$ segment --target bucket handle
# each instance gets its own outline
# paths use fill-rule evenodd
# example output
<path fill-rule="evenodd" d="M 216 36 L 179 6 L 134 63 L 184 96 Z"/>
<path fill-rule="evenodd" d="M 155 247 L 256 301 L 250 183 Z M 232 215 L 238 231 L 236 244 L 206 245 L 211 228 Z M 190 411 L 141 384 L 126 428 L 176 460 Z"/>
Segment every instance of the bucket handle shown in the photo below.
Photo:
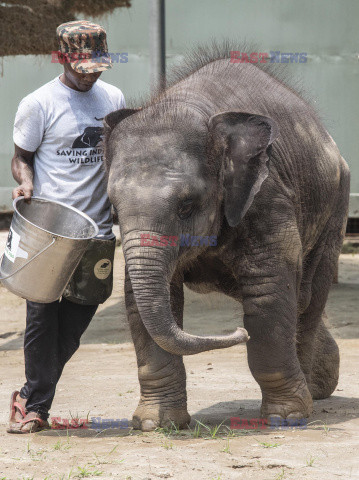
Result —
<path fill-rule="evenodd" d="M 28 265 L 36 258 L 48 249 L 55 243 L 56 239 L 56 237 L 52 237 L 52 242 L 45 247 L 39 252 L 36 254 L 27 262 L 14 272 L 9 275 L 2 277 L 0 275 L 0 281 L 7 279 L 13 276 L 19 272 Z M 4 254 L 3 254 L 0 259 L 0 263 L 1 263 L 4 256 Z"/>

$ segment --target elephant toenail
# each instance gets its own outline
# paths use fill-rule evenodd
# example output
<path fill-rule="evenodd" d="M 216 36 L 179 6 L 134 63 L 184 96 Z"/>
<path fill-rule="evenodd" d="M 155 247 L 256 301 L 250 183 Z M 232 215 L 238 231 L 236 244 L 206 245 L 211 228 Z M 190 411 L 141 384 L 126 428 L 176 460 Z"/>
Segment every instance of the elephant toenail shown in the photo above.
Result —
<path fill-rule="evenodd" d="M 142 431 L 148 432 L 151 431 L 155 430 L 155 429 L 158 425 L 152 420 L 148 419 L 142 421 Z"/>

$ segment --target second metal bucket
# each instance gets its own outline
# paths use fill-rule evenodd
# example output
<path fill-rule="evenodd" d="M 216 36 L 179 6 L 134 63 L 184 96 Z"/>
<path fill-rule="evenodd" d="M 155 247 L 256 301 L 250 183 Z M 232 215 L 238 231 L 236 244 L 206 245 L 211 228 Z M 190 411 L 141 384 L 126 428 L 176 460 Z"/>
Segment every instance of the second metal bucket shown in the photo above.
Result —
<path fill-rule="evenodd" d="M 59 202 L 47 200 L 37 197 L 32 197 L 31 203 L 26 203 L 22 196 L 14 200 L 14 213 L 0 269 L 0 279 L 5 287 L 13 293 L 26 299 L 41 303 L 50 303 L 59 299 L 86 249 L 90 240 L 98 234 L 98 227 L 90 217 L 76 209 Z"/>

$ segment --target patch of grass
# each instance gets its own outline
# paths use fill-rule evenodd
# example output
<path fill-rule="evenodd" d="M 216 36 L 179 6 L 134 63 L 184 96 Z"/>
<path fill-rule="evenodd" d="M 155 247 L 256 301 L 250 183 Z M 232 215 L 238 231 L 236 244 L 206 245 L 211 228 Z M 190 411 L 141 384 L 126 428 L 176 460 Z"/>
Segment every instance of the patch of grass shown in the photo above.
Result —
<path fill-rule="evenodd" d="M 182 433 L 178 426 L 173 422 L 171 420 L 171 422 L 170 426 L 166 427 L 157 427 L 155 430 L 156 433 L 159 433 L 167 437 L 172 436 L 182 436 L 187 434 L 183 432 Z"/>
<path fill-rule="evenodd" d="M 308 459 L 306 461 L 306 466 L 308 467 L 312 467 L 315 461 L 315 456 L 314 458 L 311 454 Z"/>
<path fill-rule="evenodd" d="M 197 419 L 195 420 L 196 424 L 192 430 L 189 426 L 187 430 L 180 430 L 178 426 L 173 421 L 169 426 L 165 427 L 156 427 L 155 432 L 163 435 L 167 437 L 174 437 L 179 436 L 186 437 L 210 439 L 215 439 L 222 438 L 222 439 L 247 435 L 250 433 L 255 433 L 242 429 L 233 429 L 223 424 L 225 420 L 218 425 L 213 425 L 207 424 Z M 255 430 L 257 432 L 259 431 Z"/>
<path fill-rule="evenodd" d="M 90 465 L 82 467 L 78 466 L 77 468 L 78 472 L 74 475 L 74 478 L 83 478 L 94 477 L 103 475 L 104 472 L 96 469 L 92 466 Z"/>
<path fill-rule="evenodd" d="M 80 418 L 82 417 L 78 414 L 80 413 L 73 414 L 70 410 L 69 412 L 70 422 L 70 426 L 72 426 L 74 428 L 80 428 L 87 424 L 88 426 L 89 422 L 89 418 L 90 412 L 88 412 L 85 418 Z"/>
<path fill-rule="evenodd" d="M 282 444 L 276 443 L 274 443 L 272 444 L 268 442 L 261 442 L 257 440 L 260 445 L 265 448 L 275 448 L 281 445 Z"/>
<path fill-rule="evenodd" d="M 241 429 L 231 429 L 231 428 L 227 426 L 223 426 L 227 429 L 226 435 L 229 437 L 236 437 L 246 435 L 247 435 L 251 432 L 249 430 Z"/>
<path fill-rule="evenodd" d="M 63 441 L 59 439 L 54 445 L 53 448 L 53 450 L 58 451 L 65 451 L 70 449 L 71 447 L 69 440 Z"/>
<path fill-rule="evenodd" d="M 218 425 L 213 426 L 207 425 L 199 420 L 195 420 L 196 424 L 193 430 L 190 429 L 190 435 L 194 438 L 209 438 L 213 439 L 222 438 L 230 438 L 242 436 L 247 435 L 254 432 L 249 431 L 244 429 L 232 429 L 226 425 L 222 425 L 225 420 Z"/>
<path fill-rule="evenodd" d="M 106 454 L 103 459 L 100 459 L 98 455 L 95 452 L 94 454 L 96 458 L 96 460 L 99 465 L 106 464 L 110 464 L 114 463 L 114 461 L 109 461 L 108 459 L 112 453 L 114 453 L 116 449 L 117 449 L 119 445 L 118 444 L 114 446 L 111 451 Z M 116 461 L 117 464 L 120 463 L 124 462 L 124 459 L 123 459 L 119 461 Z"/>
<path fill-rule="evenodd" d="M 193 437 L 194 438 L 200 438 L 201 436 L 201 428 L 199 424 L 197 423 L 199 422 L 197 422 L 193 430 L 190 430 L 191 434 Z"/>
<path fill-rule="evenodd" d="M 200 426 L 201 425 L 208 433 L 210 438 L 214 439 L 217 438 L 221 427 L 223 423 L 222 421 L 219 425 L 212 426 L 208 425 L 206 425 L 198 420 L 196 420 Z"/>
<path fill-rule="evenodd" d="M 32 449 L 30 445 L 30 440 L 28 440 L 26 449 L 26 453 L 29 455 L 32 460 L 36 461 L 40 461 L 44 459 L 44 455 L 47 451 L 46 449 L 42 449 L 36 450 Z M 32 480 L 30 477 L 29 480 Z"/>
<path fill-rule="evenodd" d="M 277 474 L 274 478 L 274 480 L 282 480 L 284 478 L 285 474 L 284 468 L 282 468 L 280 473 Z"/>
<path fill-rule="evenodd" d="M 70 480 L 72 477 L 73 467 L 68 474 L 69 475 L 62 475 L 57 477 L 57 480 Z"/>
<path fill-rule="evenodd" d="M 167 450 L 172 449 L 173 449 L 173 443 L 169 441 L 167 439 L 165 440 L 161 443 L 161 446 Z"/>
<path fill-rule="evenodd" d="M 322 427 L 325 434 L 327 435 L 329 433 L 330 429 L 330 427 L 324 422 L 320 420 L 316 420 L 307 424 L 307 426 L 308 426 L 314 425 L 316 428 L 317 426 Z M 320 425 L 315 425 L 313 424 L 318 424 Z"/>
<path fill-rule="evenodd" d="M 230 446 L 229 442 L 229 438 L 227 438 L 226 443 L 226 445 L 221 451 L 225 453 L 231 454 Z"/>
<path fill-rule="evenodd" d="M 324 433 L 327 434 L 329 433 L 330 429 L 328 425 L 326 424 L 324 424 L 323 427 Z"/>
<path fill-rule="evenodd" d="M 359 253 L 359 244 L 356 242 L 347 242 L 343 244 L 341 253 L 344 254 L 355 254 Z"/>

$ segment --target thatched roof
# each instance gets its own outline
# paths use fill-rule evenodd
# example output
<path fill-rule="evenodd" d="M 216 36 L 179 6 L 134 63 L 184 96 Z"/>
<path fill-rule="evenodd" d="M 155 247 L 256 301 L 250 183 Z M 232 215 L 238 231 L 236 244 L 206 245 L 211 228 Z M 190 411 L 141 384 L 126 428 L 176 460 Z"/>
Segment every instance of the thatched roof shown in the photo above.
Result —
<path fill-rule="evenodd" d="M 130 0 L 6 0 L 0 3 L 0 56 L 26 54 L 46 54 L 58 48 L 55 35 L 56 27 L 60 24 L 68 21 L 75 20 L 75 14 L 81 14 L 85 18 L 96 16 L 111 12 L 118 7 L 130 7 Z"/>

